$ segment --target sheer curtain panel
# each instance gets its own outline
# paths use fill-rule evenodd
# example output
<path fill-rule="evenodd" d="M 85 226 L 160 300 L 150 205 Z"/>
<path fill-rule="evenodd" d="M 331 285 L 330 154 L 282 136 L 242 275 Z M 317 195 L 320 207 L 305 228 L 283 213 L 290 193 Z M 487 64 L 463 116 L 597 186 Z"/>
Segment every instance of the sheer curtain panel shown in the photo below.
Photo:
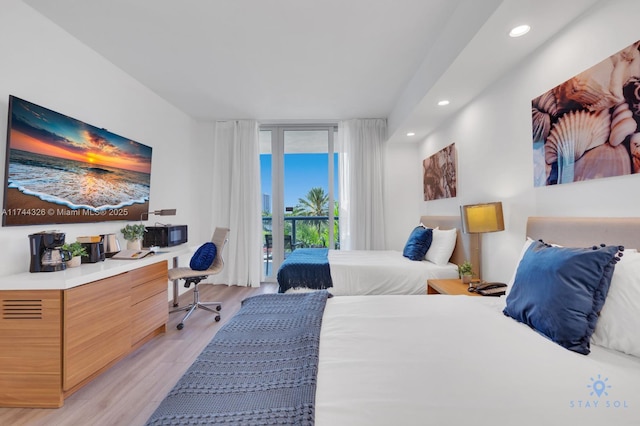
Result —
<path fill-rule="evenodd" d="M 214 142 L 213 172 L 212 193 L 211 225 L 213 230 L 216 226 L 229 227 L 230 231 L 225 257 L 225 268 L 221 274 L 211 277 L 214 283 L 257 287 L 260 285 L 262 258 L 262 239 L 260 189 L 259 140 L 259 124 L 254 120 L 216 122 Z"/>
<path fill-rule="evenodd" d="M 383 162 L 387 128 L 385 119 L 355 119 L 341 122 L 339 128 L 338 148 L 339 152 L 340 214 L 340 235 L 341 249 L 352 250 L 381 250 L 385 248 L 384 231 L 383 196 Z"/>

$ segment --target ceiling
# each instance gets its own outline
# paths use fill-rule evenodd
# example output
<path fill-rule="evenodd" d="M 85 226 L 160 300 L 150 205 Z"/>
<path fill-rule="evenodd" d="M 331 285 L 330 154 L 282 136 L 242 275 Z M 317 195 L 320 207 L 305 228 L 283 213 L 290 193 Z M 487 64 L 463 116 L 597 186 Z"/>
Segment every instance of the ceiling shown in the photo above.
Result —
<path fill-rule="evenodd" d="M 594 0 L 197 0 L 22 0 L 73 36 L 178 108 L 196 119 L 208 120 L 253 118 L 265 122 L 328 122 L 352 118 L 388 118 L 391 141 L 420 140 L 451 114 L 463 106 L 492 82 L 594 4 Z M 522 39 L 511 39 L 506 35 L 511 26 L 527 21 L 533 30 Z M 444 108 L 434 106 L 444 96 L 452 103 Z M 407 131 L 417 132 L 413 139 L 407 138 Z"/>

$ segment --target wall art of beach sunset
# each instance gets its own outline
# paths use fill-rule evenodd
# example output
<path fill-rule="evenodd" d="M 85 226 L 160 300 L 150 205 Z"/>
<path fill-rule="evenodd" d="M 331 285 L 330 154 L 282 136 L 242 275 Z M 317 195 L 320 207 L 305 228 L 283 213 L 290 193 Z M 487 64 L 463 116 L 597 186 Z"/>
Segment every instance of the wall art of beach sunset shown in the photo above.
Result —
<path fill-rule="evenodd" d="M 148 146 L 114 134 L 15 97 L 11 97 L 8 136 L 5 200 L 3 212 L 3 225 L 20 225 L 88 222 L 115 220 L 139 220 L 142 214 L 148 212 L 152 148 Z"/>

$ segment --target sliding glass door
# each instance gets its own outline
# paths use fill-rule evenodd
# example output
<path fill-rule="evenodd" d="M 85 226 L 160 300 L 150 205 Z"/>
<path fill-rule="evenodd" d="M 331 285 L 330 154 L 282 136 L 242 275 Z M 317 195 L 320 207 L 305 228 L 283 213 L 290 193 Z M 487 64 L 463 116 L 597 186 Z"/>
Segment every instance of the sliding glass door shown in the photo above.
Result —
<path fill-rule="evenodd" d="M 297 248 L 308 247 L 338 248 L 337 189 L 337 155 L 334 142 L 337 131 L 335 125 L 262 125 L 260 133 L 261 157 L 261 187 L 263 207 L 263 231 L 264 235 L 263 254 L 264 271 L 268 281 L 274 281 L 279 266 L 286 257 Z"/>

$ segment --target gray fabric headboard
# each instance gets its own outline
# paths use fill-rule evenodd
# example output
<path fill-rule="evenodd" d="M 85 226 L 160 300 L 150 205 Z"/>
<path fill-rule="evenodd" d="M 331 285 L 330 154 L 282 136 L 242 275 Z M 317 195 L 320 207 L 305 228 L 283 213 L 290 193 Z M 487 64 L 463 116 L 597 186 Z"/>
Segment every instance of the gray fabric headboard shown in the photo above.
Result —
<path fill-rule="evenodd" d="M 423 225 L 433 228 L 438 227 L 443 230 L 457 228 L 457 237 L 456 246 L 449 262 L 459 265 L 466 260 L 470 261 L 474 267 L 474 271 L 477 275 L 477 268 L 479 265 L 479 241 L 478 234 L 466 234 L 462 232 L 461 216 L 421 216 L 420 221 Z"/>
<path fill-rule="evenodd" d="M 604 243 L 610 245 L 622 245 L 628 248 L 640 248 L 640 218 L 617 218 L 553 217 L 530 217 L 527 222 L 527 236 L 535 240 L 541 239 L 546 242 L 575 247 L 587 247 Z"/>

